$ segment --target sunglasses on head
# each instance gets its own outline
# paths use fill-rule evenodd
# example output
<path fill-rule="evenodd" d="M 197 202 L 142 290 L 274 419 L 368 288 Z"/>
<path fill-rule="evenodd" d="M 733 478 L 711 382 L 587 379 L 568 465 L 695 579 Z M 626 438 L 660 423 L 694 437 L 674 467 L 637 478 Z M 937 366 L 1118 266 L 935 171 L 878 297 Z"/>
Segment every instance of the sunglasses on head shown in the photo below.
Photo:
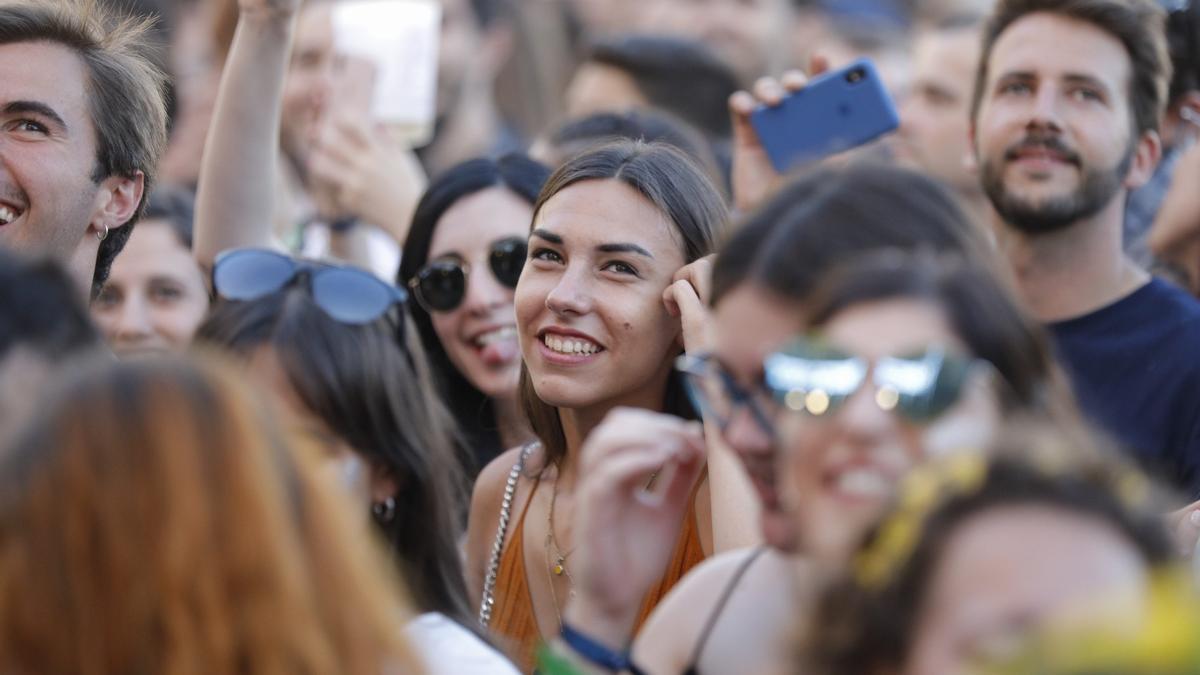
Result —
<path fill-rule="evenodd" d="M 870 379 L 874 389 L 874 402 L 883 410 L 893 412 L 914 423 L 923 424 L 937 419 L 960 399 L 969 374 L 982 362 L 978 359 L 966 358 L 935 346 L 911 355 L 885 357 L 873 360 L 851 355 L 810 338 L 801 338 L 768 357 L 764 363 L 765 383 L 777 402 L 787 409 L 816 417 L 832 415 Z"/>
<path fill-rule="evenodd" d="M 462 260 L 435 260 L 420 270 L 407 284 L 420 305 L 428 312 L 448 312 L 457 308 L 465 298 L 470 266 Z M 489 250 L 488 264 L 496 280 L 506 287 L 512 289 L 516 287 L 527 256 L 527 243 L 523 238 L 504 238 L 492 243 Z"/>
<path fill-rule="evenodd" d="M 301 283 L 318 307 L 335 320 L 347 324 L 368 324 L 384 316 L 395 305 L 404 303 L 408 297 L 403 290 L 385 282 L 368 272 L 354 267 L 300 260 L 266 249 L 244 248 L 226 251 L 217 256 L 212 273 L 213 290 L 218 296 L 228 300 L 249 301 L 280 291 L 297 282 Z"/>

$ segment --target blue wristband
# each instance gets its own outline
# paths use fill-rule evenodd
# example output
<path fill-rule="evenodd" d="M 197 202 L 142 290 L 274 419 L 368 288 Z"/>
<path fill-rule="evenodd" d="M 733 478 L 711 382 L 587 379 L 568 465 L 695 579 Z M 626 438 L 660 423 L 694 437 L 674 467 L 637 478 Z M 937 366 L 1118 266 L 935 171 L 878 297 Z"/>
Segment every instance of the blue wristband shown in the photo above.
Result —
<path fill-rule="evenodd" d="M 636 675 L 643 675 L 643 671 L 632 663 L 628 651 L 618 652 L 602 644 L 590 637 L 578 631 L 563 620 L 561 627 L 561 638 L 575 653 L 590 663 L 614 672 L 620 672 L 627 671 Z"/>
<path fill-rule="evenodd" d="M 347 216 L 334 220 L 328 224 L 332 232 L 339 233 L 345 233 L 353 229 L 359 224 L 359 220 L 353 216 Z"/>

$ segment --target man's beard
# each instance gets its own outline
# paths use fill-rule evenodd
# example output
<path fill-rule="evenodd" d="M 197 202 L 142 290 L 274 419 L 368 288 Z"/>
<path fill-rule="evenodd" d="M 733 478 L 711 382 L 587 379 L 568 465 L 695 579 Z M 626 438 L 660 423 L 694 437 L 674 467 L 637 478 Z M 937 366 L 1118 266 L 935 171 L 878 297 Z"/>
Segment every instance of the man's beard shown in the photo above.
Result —
<path fill-rule="evenodd" d="M 1093 216 L 1104 208 L 1121 188 L 1133 159 L 1135 144 L 1131 141 L 1122 157 L 1114 167 L 1097 169 L 1084 164 L 1082 158 L 1059 140 L 1057 136 L 1044 134 L 1031 134 L 1006 150 L 1001 161 L 987 161 L 983 163 L 981 175 L 982 187 L 996 211 L 1008 225 L 1019 231 L 1030 235 L 1047 234 L 1065 229 L 1074 223 Z M 1004 182 L 1004 170 L 1022 149 L 1044 148 L 1057 154 L 1063 159 L 1079 168 L 1082 176 L 1079 185 L 1067 194 L 1054 195 L 1037 200 L 1031 200 L 1008 190 Z"/>

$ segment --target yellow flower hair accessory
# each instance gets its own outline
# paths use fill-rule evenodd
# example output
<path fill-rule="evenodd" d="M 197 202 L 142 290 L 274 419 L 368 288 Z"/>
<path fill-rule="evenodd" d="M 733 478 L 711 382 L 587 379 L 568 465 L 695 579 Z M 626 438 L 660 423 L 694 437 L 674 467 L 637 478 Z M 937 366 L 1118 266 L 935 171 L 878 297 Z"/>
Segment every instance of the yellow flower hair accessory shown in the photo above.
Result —
<path fill-rule="evenodd" d="M 1073 630 L 1049 627 L 1036 636 L 1017 656 L 999 663 L 983 664 L 982 672 L 991 675 L 1023 675 L 1030 672 L 1045 675 L 1200 675 L 1200 604 L 1187 573 L 1181 569 L 1158 574 L 1152 583 L 1145 613 L 1130 625 L 1128 615 L 1114 616 L 1115 621 Z"/>
<path fill-rule="evenodd" d="M 978 451 L 962 451 L 913 469 L 902 483 L 899 500 L 893 512 L 882 524 L 872 542 L 856 556 L 854 563 L 855 577 L 858 583 L 867 588 L 879 588 L 886 584 L 894 572 L 907 561 L 915 547 L 925 520 L 935 507 L 950 497 L 975 492 L 983 483 L 988 470 L 987 458 Z"/>

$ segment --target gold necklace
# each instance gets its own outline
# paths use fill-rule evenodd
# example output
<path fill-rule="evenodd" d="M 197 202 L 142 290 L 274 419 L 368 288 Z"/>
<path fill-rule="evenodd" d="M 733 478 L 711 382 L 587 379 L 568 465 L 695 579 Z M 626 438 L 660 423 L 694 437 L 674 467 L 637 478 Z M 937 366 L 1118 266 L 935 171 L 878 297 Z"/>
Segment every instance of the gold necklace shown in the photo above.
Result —
<path fill-rule="evenodd" d="M 570 586 L 573 586 L 573 580 L 565 565 L 567 559 L 574 551 L 577 546 L 573 546 L 564 554 L 557 541 L 554 515 L 558 493 L 558 478 L 556 477 L 553 489 L 548 517 L 547 550 L 547 561 L 551 560 L 549 553 L 550 546 L 553 546 L 555 555 L 549 569 L 556 576 L 566 576 Z"/>
<path fill-rule="evenodd" d="M 557 478 L 553 489 L 548 520 L 548 530 L 545 542 L 546 561 L 554 560 L 554 563 L 546 567 L 547 580 L 557 621 L 561 631 L 562 619 L 555 582 L 555 576 L 565 576 L 568 583 L 569 597 L 574 597 L 573 579 L 565 565 L 566 558 L 574 551 L 574 547 L 564 555 L 559 548 L 554 530 L 554 513 L 558 491 Z M 552 545 L 556 554 L 552 557 L 550 552 Z"/>

